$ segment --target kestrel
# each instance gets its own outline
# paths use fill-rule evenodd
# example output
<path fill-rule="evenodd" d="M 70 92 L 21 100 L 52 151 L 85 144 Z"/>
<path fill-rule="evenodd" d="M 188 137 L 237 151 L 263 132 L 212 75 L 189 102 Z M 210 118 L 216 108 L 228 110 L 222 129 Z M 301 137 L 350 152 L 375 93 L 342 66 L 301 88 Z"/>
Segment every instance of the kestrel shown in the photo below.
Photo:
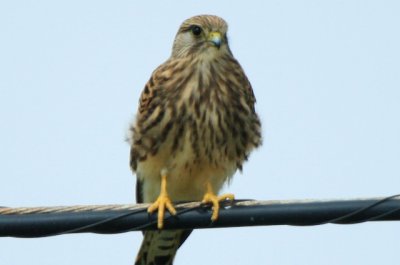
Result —
<path fill-rule="evenodd" d="M 145 86 L 140 98 L 136 120 L 131 126 L 129 139 L 131 144 L 130 161 L 131 168 L 137 174 L 137 185 L 136 194 L 138 203 L 152 203 L 148 210 L 149 214 L 158 210 L 158 228 L 162 229 L 165 207 L 172 215 L 177 214 L 172 201 L 196 201 L 200 200 L 213 205 L 212 221 L 218 219 L 219 201 L 233 198 L 232 194 L 216 196 L 220 189 L 233 175 L 237 169 L 241 170 L 244 162 L 252 150 L 261 144 L 261 125 L 254 108 L 255 100 L 251 85 L 238 61 L 234 57 L 228 45 L 227 33 L 228 25 L 222 18 L 212 15 L 200 15 L 185 20 L 180 27 L 175 38 L 170 58 L 156 69 Z M 191 230 L 159 230 L 144 232 L 144 239 L 137 257 L 135 264 L 172 264 L 176 251 L 189 235 Z"/>

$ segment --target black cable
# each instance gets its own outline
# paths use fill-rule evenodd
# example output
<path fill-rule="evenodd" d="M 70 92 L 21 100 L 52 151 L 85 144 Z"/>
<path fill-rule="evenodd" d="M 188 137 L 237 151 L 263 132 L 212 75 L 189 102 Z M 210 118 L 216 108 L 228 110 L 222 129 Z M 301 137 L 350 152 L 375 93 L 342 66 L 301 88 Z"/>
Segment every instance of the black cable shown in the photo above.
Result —
<path fill-rule="evenodd" d="M 336 223 L 340 224 L 342 221 L 348 224 L 350 223 L 345 220 L 348 220 L 362 213 L 364 213 L 370 209 L 384 203 L 385 202 L 391 200 L 400 196 L 400 194 L 396 194 L 396 195 L 389 196 L 381 199 L 366 206 L 358 210 L 351 212 L 347 214 L 333 219 L 329 219 L 325 221 L 307 224 L 305 224 L 305 226 L 309 226 L 320 225 L 331 223 Z M 391 214 L 395 212 L 400 210 L 400 204 L 398 208 L 382 214 L 365 219 L 351 222 L 352 224 L 361 223 L 374 220 L 378 220 L 383 217 Z"/>
<path fill-rule="evenodd" d="M 176 204 L 177 215 L 166 214 L 164 229 L 184 229 L 230 227 L 265 225 L 295 225 L 300 226 L 319 225 L 328 223 L 345 224 L 352 224 L 370 221 L 395 220 L 400 220 L 400 194 L 378 199 L 323 201 L 310 201 L 268 202 L 246 200 L 238 201 L 222 201 L 218 221 L 211 222 L 211 206 L 207 204 L 190 205 Z M 144 207 L 139 209 L 129 210 L 122 209 L 114 210 L 107 210 L 65 211 L 58 209 L 54 212 L 47 211 L 44 213 L 38 210 L 30 211 L 25 214 L 11 208 L 0 214 L 0 236 L 25 237 L 38 237 L 87 232 L 112 234 L 130 231 L 156 229 L 157 214 L 148 214 L 147 209 Z"/>
<path fill-rule="evenodd" d="M 124 213 L 119 215 L 115 217 L 105 218 L 107 219 L 103 220 L 87 225 L 79 227 L 73 229 L 65 230 L 60 232 L 52 233 L 45 235 L 46 237 L 51 236 L 53 236 L 65 234 L 76 233 L 80 232 L 96 227 L 113 222 L 117 220 L 122 219 L 127 217 L 147 210 L 145 207 L 144 209 L 134 210 L 129 211 L 128 213 Z"/>

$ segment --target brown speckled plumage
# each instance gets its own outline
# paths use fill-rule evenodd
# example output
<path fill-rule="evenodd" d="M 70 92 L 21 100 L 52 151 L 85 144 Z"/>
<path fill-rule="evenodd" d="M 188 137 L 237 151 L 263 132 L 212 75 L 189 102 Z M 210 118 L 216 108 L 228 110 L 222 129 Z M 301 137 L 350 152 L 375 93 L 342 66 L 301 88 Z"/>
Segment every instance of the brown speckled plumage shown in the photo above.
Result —
<path fill-rule="evenodd" d="M 137 117 L 131 128 L 130 142 L 131 146 L 131 156 L 130 163 L 138 178 L 137 197 L 139 202 L 153 202 L 160 191 L 160 170 L 168 170 L 168 193 L 173 200 L 200 200 L 204 193 L 206 181 L 210 181 L 214 190 L 219 191 L 222 186 L 242 165 L 252 150 L 261 144 L 261 133 L 260 122 L 254 108 L 255 98 L 250 83 L 239 64 L 230 51 L 226 37 L 227 25 L 224 20 L 216 16 L 204 15 L 191 18 L 183 22 L 176 36 L 171 57 L 154 71 L 142 93 Z M 137 264 L 172 264 L 173 258 L 177 249 L 191 231 L 157 231 L 145 233 L 145 238 L 138 256 Z M 217 47 L 208 38 L 211 32 L 220 32 L 223 41 Z M 169 248 L 160 249 L 160 255 L 151 246 L 160 245 L 163 237 L 167 239 Z M 201 27 L 201 36 L 194 35 L 193 26 Z M 162 262 L 155 262 L 157 256 L 165 256 Z"/>

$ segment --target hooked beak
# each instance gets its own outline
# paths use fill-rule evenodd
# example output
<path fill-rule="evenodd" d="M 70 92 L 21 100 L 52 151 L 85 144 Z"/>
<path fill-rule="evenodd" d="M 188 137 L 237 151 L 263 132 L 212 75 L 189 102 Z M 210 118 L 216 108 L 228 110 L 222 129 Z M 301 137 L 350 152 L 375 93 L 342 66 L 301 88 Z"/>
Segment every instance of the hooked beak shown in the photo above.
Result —
<path fill-rule="evenodd" d="M 221 45 L 222 41 L 222 37 L 220 32 L 211 32 L 208 37 L 208 41 L 210 42 L 219 49 Z"/>

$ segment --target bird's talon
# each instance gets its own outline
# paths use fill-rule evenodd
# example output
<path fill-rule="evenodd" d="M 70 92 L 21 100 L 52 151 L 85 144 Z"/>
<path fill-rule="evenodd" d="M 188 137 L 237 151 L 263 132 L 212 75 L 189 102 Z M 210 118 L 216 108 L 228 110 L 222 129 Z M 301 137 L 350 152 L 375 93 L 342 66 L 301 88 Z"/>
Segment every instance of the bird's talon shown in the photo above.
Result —
<path fill-rule="evenodd" d="M 176 215 L 176 210 L 173 205 L 170 199 L 167 195 L 160 194 L 160 195 L 154 203 L 150 205 L 147 209 L 148 213 L 152 213 L 156 211 L 158 208 L 158 214 L 157 225 L 158 229 L 162 229 L 163 227 L 163 223 L 165 215 L 165 207 L 169 211 L 171 215 Z"/>
<path fill-rule="evenodd" d="M 167 183 L 166 174 L 162 174 L 161 177 L 161 181 L 160 194 L 155 202 L 149 206 L 147 210 L 149 212 L 147 213 L 152 213 L 156 210 L 158 209 L 157 224 L 158 229 L 162 229 L 163 228 L 163 224 L 165 213 L 165 207 L 171 214 L 172 215 L 176 215 L 176 211 L 169 196 L 168 195 L 166 185 L 167 187 Z"/>
<path fill-rule="evenodd" d="M 210 185 L 208 183 L 207 190 L 208 190 L 204 196 L 202 202 L 204 204 L 208 203 L 212 204 L 212 214 L 211 219 L 213 222 L 217 220 L 219 215 L 219 211 L 220 207 L 219 202 L 226 200 L 234 200 L 234 195 L 232 194 L 226 194 L 218 196 L 213 193 Z"/>

